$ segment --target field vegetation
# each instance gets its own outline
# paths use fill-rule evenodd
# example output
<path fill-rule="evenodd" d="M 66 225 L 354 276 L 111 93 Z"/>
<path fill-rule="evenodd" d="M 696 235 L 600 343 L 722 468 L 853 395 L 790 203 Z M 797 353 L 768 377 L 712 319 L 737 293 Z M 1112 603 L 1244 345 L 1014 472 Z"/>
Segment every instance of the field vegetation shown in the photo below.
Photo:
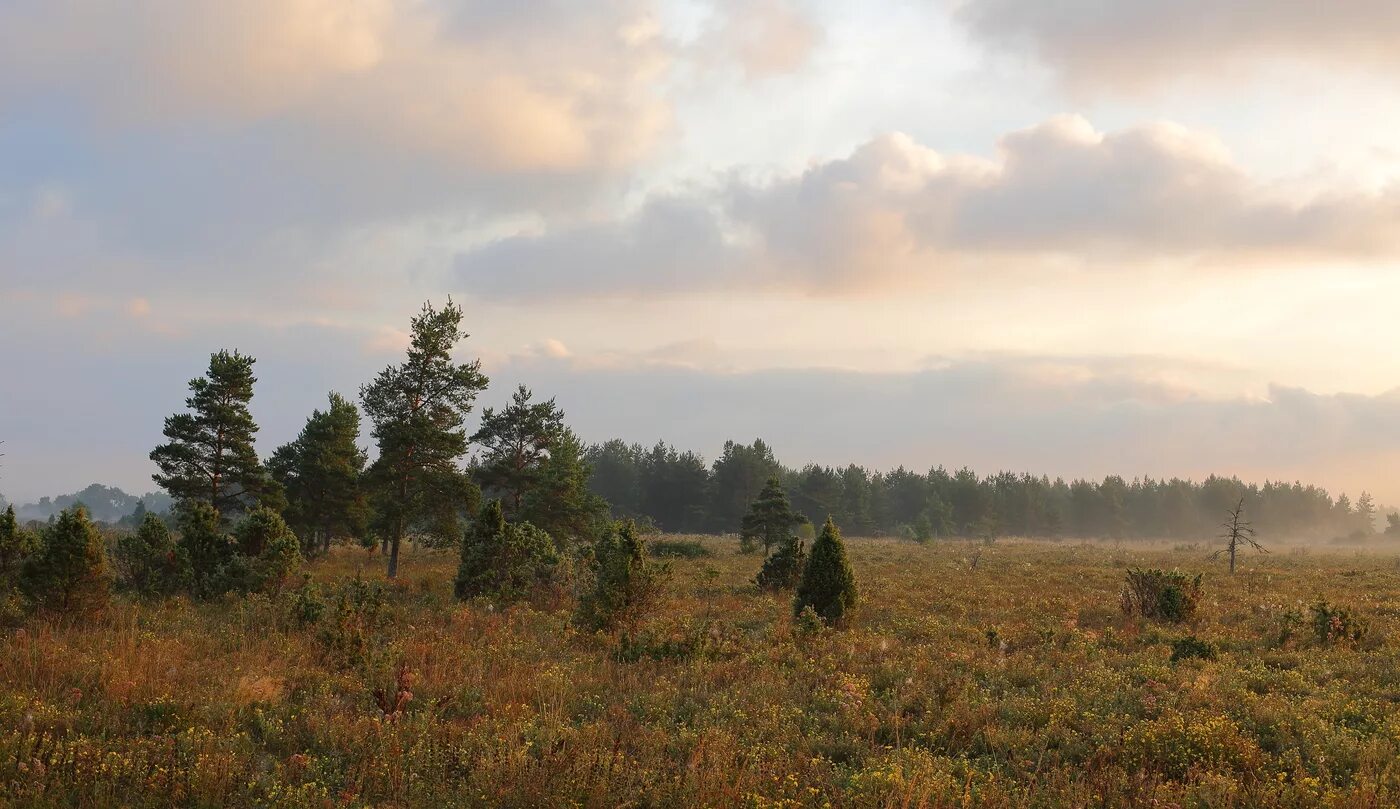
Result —
<path fill-rule="evenodd" d="M 667 537 L 669 545 L 705 551 L 674 555 L 651 608 L 596 632 L 579 624 L 573 603 L 589 577 L 581 570 L 513 605 L 453 599 L 457 554 L 409 546 L 402 577 L 386 585 L 378 552 L 342 546 L 305 568 L 306 577 L 265 593 L 228 593 L 210 601 L 116 597 L 100 617 L 33 617 L 5 634 L 0 662 L 0 801 L 8 805 L 161 806 L 970 806 L 1382 806 L 1400 803 L 1400 648 L 1400 566 L 1394 551 L 1276 549 L 1270 556 L 1250 557 L 1233 578 L 1199 546 L 1133 543 L 848 540 L 845 548 L 861 591 L 858 605 L 837 630 L 793 616 L 791 600 L 754 584 L 760 559 L 740 552 L 737 538 Z M 1128 570 L 1204 572 L 1194 614 L 1187 620 L 1149 619 L 1123 611 Z"/>

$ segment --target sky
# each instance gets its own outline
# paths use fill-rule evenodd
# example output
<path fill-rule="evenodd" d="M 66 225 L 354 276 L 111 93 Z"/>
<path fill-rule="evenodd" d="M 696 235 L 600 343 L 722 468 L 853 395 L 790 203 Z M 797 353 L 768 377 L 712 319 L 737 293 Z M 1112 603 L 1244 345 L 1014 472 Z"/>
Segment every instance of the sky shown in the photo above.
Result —
<path fill-rule="evenodd" d="M 933 0 L 848 3 L 831 0 L 134 0 L 5 0 L 0 7 L 0 494 L 20 502 L 100 483 L 150 491 L 149 451 L 213 351 L 233 347 L 258 357 L 254 410 L 263 454 L 289 439 L 332 389 L 348 395 L 403 353 L 409 319 L 426 300 L 461 303 L 470 333 L 458 356 L 481 359 L 492 383 L 481 404 L 504 401 L 518 382 L 556 399 L 584 440 L 667 441 L 714 458 L 726 439 L 766 438 L 785 462 L 1022 470 L 1067 477 L 1239 475 L 1250 480 L 1295 479 L 1400 504 L 1400 52 L 1400 6 L 1390 0 L 1114 0 Z"/>

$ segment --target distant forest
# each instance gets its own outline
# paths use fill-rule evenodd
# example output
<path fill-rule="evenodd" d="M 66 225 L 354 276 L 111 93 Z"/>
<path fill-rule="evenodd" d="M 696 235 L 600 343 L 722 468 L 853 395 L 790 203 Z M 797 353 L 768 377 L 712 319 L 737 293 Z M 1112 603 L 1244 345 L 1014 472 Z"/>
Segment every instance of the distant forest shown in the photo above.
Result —
<path fill-rule="evenodd" d="M 731 533 L 737 531 L 743 514 L 768 479 L 776 476 L 789 494 L 794 510 L 816 525 L 831 515 L 849 536 L 884 535 L 912 538 L 1012 536 L 1193 539 L 1214 536 L 1224 515 L 1243 497 L 1246 512 L 1257 529 L 1272 535 L 1315 539 L 1360 538 L 1375 532 L 1379 512 L 1370 495 L 1363 492 L 1354 503 L 1344 494 L 1334 498 L 1324 489 L 1295 482 L 1245 483 L 1238 479 L 1212 476 L 1202 481 L 1109 476 L 1099 481 L 1071 480 L 1005 472 L 983 476 L 965 468 L 952 472 L 937 466 L 924 474 L 901 467 L 884 473 L 853 464 L 841 468 L 809 464 L 799 469 L 783 465 L 762 439 L 749 444 L 727 442 L 719 458 L 708 464 L 700 454 L 660 443 L 652 447 L 612 440 L 586 447 L 584 458 L 591 469 L 589 488 L 610 503 L 613 517 L 636 520 L 662 531 L 678 533 Z M 115 487 L 93 484 L 78 492 L 16 507 L 20 520 L 45 520 L 80 502 L 96 521 L 116 524 L 140 510 L 164 514 L 174 502 L 164 491 L 135 497 Z M 1391 517 L 1388 534 L 1400 533 L 1400 517 Z"/>
<path fill-rule="evenodd" d="M 1377 509 L 1370 495 L 1363 492 L 1354 503 L 1344 494 L 1334 499 L 1326 490 L 1299 483 L 1269 482 L 1259 485 L 1213 475 L 1202 482 L 1109 476 L 1100 481 L 1054 479 L 1007 472 L 981 476 L 966 468 L 951 472 L 940 466 L 923 473 L 902 468 L 878 473 L 854 464 L 840 468 L 810 464 L 798 469 L 783 466 L 762 439 L 747 445 L 728 441 L 720 457 L 709 465 L 700 455 L 662 443 L 650 448 L 613 439 L 587 448 L 585 457 L 592 469 L 590 488 L 611 503 L 614 515 L 650 523 L 667 532 L 723 533 L 736 531 L 746 508 L 770 477 L 779 478 L 795 509 L 817 525 L 831 515 L 848 536 L 893 535 L 917 538 L 1002 535 L 1196 539 L 1215 535 L 1224 516 L 1243 498 L 1248 517 L 1260 532 L 1304 538 L 1360 538 L 1375 532 Z M 1400 532 L 1400 518 L 1391 518 L 1389 534 Z"/>

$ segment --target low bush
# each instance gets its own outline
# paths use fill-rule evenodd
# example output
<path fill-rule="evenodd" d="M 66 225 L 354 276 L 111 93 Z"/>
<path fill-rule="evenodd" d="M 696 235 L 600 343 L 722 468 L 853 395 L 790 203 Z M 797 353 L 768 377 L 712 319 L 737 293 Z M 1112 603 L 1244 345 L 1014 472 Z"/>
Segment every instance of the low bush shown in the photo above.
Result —
<path fill-rule="evenodd" d="M 1135 568 L 1127 570 L 1122 598 L 1122 609 L 1127 615 L 1179 624 L 1194 619 L 1199 603 L 1201 582 L 1201 575 L 1192 578 L 1182 572 Z"/>

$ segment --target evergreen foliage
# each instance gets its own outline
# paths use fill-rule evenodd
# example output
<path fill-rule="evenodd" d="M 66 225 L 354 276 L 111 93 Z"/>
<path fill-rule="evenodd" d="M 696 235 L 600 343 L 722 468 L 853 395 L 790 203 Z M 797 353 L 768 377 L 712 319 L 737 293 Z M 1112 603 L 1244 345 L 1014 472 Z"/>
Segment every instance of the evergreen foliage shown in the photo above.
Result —
<path fill-rule="evenodd" d="M 24 560 L 39 548 L 39 537 L 18 524 L 13 505 L 7 505 L 4 512 L 0 512 L 0 578 L 16 573 Z"/>
<path fill-rule="evenodd" d="M 359 447 L 360 415 L 357 408 L 338 393 L 331 392 L 328 410 L 314 410 L 296 439 L 277 449 L 269 459 L 268 466 L 273 478 L 284 488 L 288 504 L 285 518 L 303 540 L 302 553 L 310 555 L 329 550 L 332 540 L 339 537 L 363 537 L 368 531 L 368 505 L 360 485 L 366 462 L 366 453 Z"/>
<path fill-rule="evenodd" d="M 547 533 L 527 522 L 506 523 L 499 500 L 488 502 L 466 533 L 461 548 L 461 558 L 454 589 L 457 598 L 464 599 L 485 595 L 507 602 L 523 598 L 535 586 L 548 580 L 558 558 L 553 540 Z"/>
<path fill-rule="evenodd" d="M 412 321 L 412 336 L 405 363 L 388 367 L 361 389 L 362 403 L 380 452 L 366 474 L 366 482 L 373 493 L 378 522 L 388 541 L 388 577 L 396 577 L 401 542 L 411 531 L 436 544 L 455 543 L 461 535 L 460 516 L 474 507 L 480 494 L 458 464 L 469 446 L 464 421 L 487 382 L 478 361 L 458 364 L 452 360 L 453 347 L 468 336 L 461 326 L 462 309 L 450 301 L 439 311 L 428 302 Z"/>
<path fill-rule="evenodd" d="M 278 504 L 281 494 L 258 460 L 254 447 L 254 437 L 258 429 L 248 409 L 256 379 L 253 375 L 254 358 L 236 352 L 220 351 L 212 355 L 206 376 L 189 381 L 191 396 L 185 401 L 189 412 L 173 414 L 165 420 L 164 434 L 168 441 L 152 450 L 150 457 L 159 469 L 153 480 L 178 501 L 205 502 L 226 518 L 259 502 Z"/>
<path fill-rule="evenodd" d="M 794 601 L 794 615 L 800 614 L 808 606 L 829 625 L 839 624 L 857 601 L 857 587 L 840 532 L 833 520 L 828 517 L 819 536 L 815 542 L 799 583 Z"/>
<path fill-rule="evenodd" d="M 580 598 L 575 619 L 580 626 L 590 630 L 607 630 L 629 621 L 655 598 L 669 570 L 665 565 L 648 561 L 644 541 L 638 536 L 635 525 L 630 522 L 612 523 L 594 542 L 588 564 L 592 577 L 592 586 Z"/>
<path fill-rule="evenodd" d="M 755 544 L 761 544 L 766 556 L 773 547 L 789 543 L 792 538 L 792 529 L 803 522 L 803 518 L 793 512 L 786 493 L 779 479 L 775 476 L 769 479 L 742 519 L 740 537 L 742 550 L 751 551 Z"/>
<path fill-rule="evenodd" d="M 146 513 L 136 531 L 121 536 L 116 545 L 114 561 L 119 580 L 131 591 L 143 597 L 165 597 L 190 588 L 192 582 L 189 558 L 184 548 L 177 546 L 168 527 L 157 515 Z"/>
<path fill-rule="evenodd" d="M 796 587 L 801 577 L 807 560 L 804 542 L 799 538 L 791 537 L 781 543 L 776 551 L 766 557 L 755 581 L 760 588 L 770 590 L 784 590 Z"/>
<path fill-rule="evenodd" d="M 189 562 L 191 593 L 200 598 L 209 598 L 220 594 L 226 590 L 226 569 L 236 554 L 236 550 L 229 536 L 222 530 L 218 513 L 206 502 L 188 502 L 179 509 L 178 524 L 180 534 L 178 545 Z"/>
<path fill-rule="evenodd" d="M 564 428 L 557 437 L 548 457 L 544 459 L 533 486 L 523 498 L 517 519 L 529 522 L 550 534 L 562 548 L 577 540 L 588 540 L 597 535 L 607 521 L 609 504 L 589 488 L 590 468 L 584 458 L 583 446 L 571 429 Z"/>
<path fill-rule="evenodd" d="M 563 415 L 553 399 L 531 403 L 532 393 L 525 385 L 519 385 L 510 403 L 500 411 L 489 407 L 482 411 L 480 427 L 470 440 L 483 447 L 483 456 L 474 471 L 484 491 L 504 499 L 503 505 L 511 518 L 518 520 L 526 494 L 538 486 L 543 468 L 564 431 Z"/>
<path fill-rule="evenodd" d="M 95 612 L 105 607 L 109 599 L 109 584 L 103 539 L 83 508 L 77 507 L 63 512 L 44 532 L 40 548 L 25 561 L 21 573 L 21 584 L 23 591 L 38 609 L 61 614 L 81 614 Z"/>

